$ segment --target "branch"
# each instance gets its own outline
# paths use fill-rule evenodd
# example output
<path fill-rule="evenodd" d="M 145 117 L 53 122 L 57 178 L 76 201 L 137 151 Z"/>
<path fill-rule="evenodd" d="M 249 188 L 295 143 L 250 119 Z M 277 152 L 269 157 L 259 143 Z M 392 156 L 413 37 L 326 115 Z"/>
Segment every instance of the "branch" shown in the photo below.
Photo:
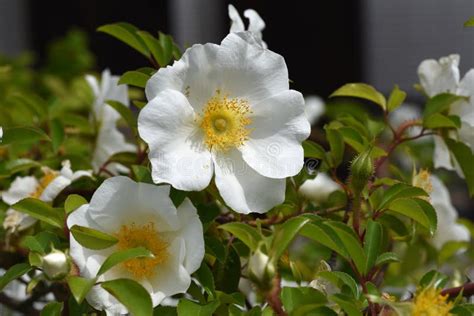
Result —
<path fill-rule="evenodd" d="M 287 316 L 288 314 L 284 311 L 282 303 L 280 297 L 281 288 L 280 284 L 281 280 L 280 276 L 278 274 L 273 278 L 272 282 L 272 286 L 271 290 L 267 293 L 266 298 L 267 301 L 269 305 L 274 311 L 278 316 Z"/>
<path fill-rule="evenodd" d="M 474 282 L 470 282 L 458 287 L 456 287 L 445 289 L 440 293 L 443 295 L 447 295 L 452 298 L 457 297 L 461 292 L 463 297 L 469 297 L 473 295 L 474 295 Z"/>

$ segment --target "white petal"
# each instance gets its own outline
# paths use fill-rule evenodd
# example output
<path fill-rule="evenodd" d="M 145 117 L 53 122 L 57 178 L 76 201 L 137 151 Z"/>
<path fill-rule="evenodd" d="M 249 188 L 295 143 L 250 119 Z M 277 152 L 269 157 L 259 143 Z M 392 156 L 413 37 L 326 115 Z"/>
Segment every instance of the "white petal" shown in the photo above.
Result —
<path fill-rule="evenodd" d="M 474 69 L 472 69 L 467 72 L 465 76 L 461 81 L 457 93 L 461 95 L 469 97 L 469 101 L 463 101 L 457 102 L 451 106 L 450 114 L 457 115 L 459 116 L 463 123 L 467 123 L 471 126 L 474 126 Z"/>
<path fill-rule="evenodd" d="M 438 61 L 431 59 L 423 61 L 418 68 L 418 73 L 420 80 L 420 82 L 428 96 L 432 97 L 433 96 L 445 92 L 449 92 L 456 93 L 456 92 L 460 77 L 458 65 L 459 65 L 459 55 L 451 55 L 442 58 Z"/>
<path fill-rule="evenodd" d="M 7 191 L 2 193 L 2 198 L 4 202 L 10 205 L 14 204 L 23 199 L 28 197 L 36 191 L 38 184 L 38 182 L 36 178 L 32 176 L 28 176 L 24 177 L 16 177 L 14 181 L 12 182 L 10 187 Z"/>
<path fill-rule="evenodd" d="M 249 31 L 253 33 L 258 37 L 261 39 L 262 37 L 261 32 L 265 29 L 265 25 L 266 26 L 264 21 L 259 14 L 255 10 L 251 9 L 248 9 L 244 11 L 244 15 L 249 21 L 248 31 Z"/>
<path fill-rule="evenodd" d="M 92 197 L 88 211 L 89 215 L 104 232 L 115 233 L 119 230 L 122 225 L 127 225 L 133 222 L 138 225 L 142 225 L 151 221 L 156 224 L 157 231 L 163 231 L 176 230 L 179 226 L 176 210 L 169 196 L 169 186 L 160 186 L 144 183 L 137 183 L 127 177 L 117 176 L 105 180 L 102 185 L 98 188 Z"/>
<path fill-rule="evenodd" d="M 150 150 L 149 156 L 152 167 L 152 176 L 155 183 L 170 183 L 177 189 L 189 191 L 199 191 L 207 187 L 211 179 L 213 172 L 209 150 L 204 143 L 201 131 L 197 129 L 193 110 L 185 96 L 175 90 L 166 90 L 148 103 L 141 111 L 138 120 L 138 128 L 141 138 L 148 143 Z"/>
<path fill-rule="evenodd" d="M 231 21 L 230 32 L 238 32 L 245 31 L 245 27 L 243 22 L 238 12 L 235 7 L 231 4 L 229 4 L 228 7 L 228 14 Z"/>
<path fill-rule="evenodd" d="M 325 105 L 323 101 L 320 97 L 314 96 L 308 96 L 306 97 L 305 98 L 305 111 L 307 118 L 311 125 L 316 124 L 320 117 L 324 114 L 325 110 Z"/>
<path fill-rule="evenodd" d="M 269 98 L 255 105 L 253 108 L 250 139 L 246 141 L 244 145 L 239 148 L 246 163 L 256 171 L 266 177 L 279 179 L 295 175 L 300 171 L 303 166 L 304 160 L 304 154 L 301 142 L 309 136 L 310 132 L 310 125 L 306 117 L 304 110 L 304 100 L 301 93 L 292 90 L 288 90 Z"/>
<path fill-rule="evenodd" d="M 265 177 L 257 173 L 244 162 L 239 151 L 235 150 L 231 150 L 227 153 L 223 153 L 217 154 L 213 157 L 215 165 L 215 179 L 216 185 L 222 197 L 228 206 L 237 212 L 247 214 L 252 212 L 263 213 L 269 210 L 273 207 L 282 203 L 285 198 L 285 193 L 286 179 L 273 179 Z"/>
<path fill-rule="evenodd" d="M 459 137 L 461 141 L 470 147 L 473 152 L 474 150 L 474 125 L 470 125 L 466 123 L 463 123 L 459 131 Z"/>
<path fill-rule="evenodd" d="M 41 200 L 47 202 L 52 202 L 59 194 L 63 189 L 70 185 L 72 181 L 62 175 L 59 175 L 53 180 L 49 183 L 42 193 L 40 197 Z"/>
<path fill-rule="evenodd" d="M 177 234 L 183 238 L 185 242 L 185 247 L 187 251 L 184 260 L 184 266 L 190 275 L 197 270 L 200 266 L 204 257 L 205 251 L 203 233 L 203 227 L 198 215 L 197 214 L 197 210 L 187 197 L 178 208 L 178 215 L 181 227 Z"/>
<path fill-rule="evenodd" d="M 289 82 L 287 66 L 283 57 L 263 47 L 260 40 L 258 39 L 249 32 L 240 32 L 238 33 L 231 33 L 222 41 L 215 64 L 215 67 L 219 69 L 219 77 L 214 80 L 219 88 L 231 97 L 236 97 L 248 100 L 252 105 L 281 92 L 289 89 Z"/>
<path fill-rule="evenodd" d="M 470 235 L 469 231 L 465 226 L 458 224 L 454 222 L 447 222 L 438 226 L 438 229 L 432 239 L 433 244 L 437 249 L 441 249 L 443 245 L 447 242 L 451 241 L 470 242 Z"/>
<path fill-rule="evenodd" d="M 154 292 L 157 300 L 161 297 L 165 297 L 180 293 L 185 293 L 191 283 L 191 279 L 190 275 L 183 265 L 185 253 L 193 249 L 186 249 L 184 240 L 181 238 L 176 238 L 168 248 L 169 256 L 166 262 L 159 266 L 154 276 L 150 280 Z"/>
<path fill-rule="evenodd" d="M 405 103 L 393 111 L 389 115 L 389 122 L 394 128 L 398 128 L 400 125 L 409 120 L 414 120 L 423 117 L 420 110 L 415 104 Z M 418 135 L 421 131 L 421 126 L 416 126 L 408 129 L 407 134 L 411 137 Z M 421 138 L 418 140 L 426 140 L 426 138 Z"/>
<path fill-rule="evenodd" d="M 432 185 L 433 190 L 430 195 L 430 199 L 431 203 L 437 212 L 438 218 L 438 222 L 440 225 L 444 223 L 449 223 L 453 222 L 457 219 L 458 215 L 457 211 L 452 204 L 449 192 L 446 187 L 438 177 L 432 175 L 430 178 Z"/>
<path fill-rule="evenodd" d="M 329 196 L 333 192 L 341 189 L 340 185 L 333 181 L 327 174 L 323 173 L 318 173 L 314 179 L 306 180 L 301 186 L 298 191 L 299 194 L 312 201 L 318 203 L 324 202 Z"/>
<path fill-rule="evenodd" d="M 443 139 L 439 136 L 435 135 L 434 138 L 435 149 L 434 150 L 434 167 L 437 168 L 444 168 L 448 170 L 452 170 L 456 169 L 454 168 L 449 149 Z"/>
<path fill-rule="evenodd" d="M 218 45 L 209 43 L 204 45 L 196 44 L 186 50 L 179 61 L 175 61 L 173 65 L 158 70 L 148 81 L 145 90 L 147 99 L 150 101 L 155 98 L 158 94 L 168 89 L 176 90 L 187 96 L 192 107 L 194 107 L 196 112 L 201 112 L 202 108 L 213 95 L 218 87 L 215 82 L 216 78 L 219 74 L 216 70 L 216 58 L 219 47 Z"/>
<path fill-rule="evenodd" d="M 95 97 L 96 97 L 99 95 L 100 91 L 99 84 L 95 76 L 91 75 L 86 75 L 85 78 Z"/>

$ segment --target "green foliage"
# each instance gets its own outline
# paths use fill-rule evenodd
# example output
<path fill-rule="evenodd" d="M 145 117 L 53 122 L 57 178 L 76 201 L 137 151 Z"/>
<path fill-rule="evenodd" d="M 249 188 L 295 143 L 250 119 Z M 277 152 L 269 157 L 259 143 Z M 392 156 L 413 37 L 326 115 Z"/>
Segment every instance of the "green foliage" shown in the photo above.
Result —
<path fill-rule="evenodd" d="M 131 314 L 139 316 L 148 316 L 153 314 L 152 300 L 147 290 L 141 285 L 137 282 L 130 279 L 114 279 L 116 280 L 106 281 L 101 283 L 101 287 L 111 294 L 120 302 L 126 307 Z"/>
<path fill-rule="evenodd" d="M 332 97 L 339 97 L 343 96 L 348 97 L 352 97 L 364 99 L 372 102 L 380 106 L 385 111 L 387 107 L 387 102 L 384 96 L 374 88 L 372 86 L 362 83 L 350 83 L 345 85 L 338 89 L 329 96 Z"/>
<path fill-rule="evenodd" d="M 118 240 L 115 237 L 97 230 L 88 227 L 78 226 L 80 225 L 75 225 L 71 227 L 70 231 L 76 241 L 86 248 L 97 250 L 108 248 L 116 244 Z"/>
<path fill-rule="evenodd" d="M 18 263 L 6 271 L 0 278 L 0 291 L 1 291 L 11 282 L 17 278 L 23 275 L 31 270 L 31 266 L 29 264 L 23 263 Z"/>
<path fill-rule="evenodd" d="M 49 224 L 58 228 L 63 228 L 64 222 L 64 213 L 63 209 L 59 208 L 55 208 L 51 207 L 48 203 L 42 201 L 34 198 L 26 198 L 11 206 L 14 210 L 27 214 L 32 217 Z"/>

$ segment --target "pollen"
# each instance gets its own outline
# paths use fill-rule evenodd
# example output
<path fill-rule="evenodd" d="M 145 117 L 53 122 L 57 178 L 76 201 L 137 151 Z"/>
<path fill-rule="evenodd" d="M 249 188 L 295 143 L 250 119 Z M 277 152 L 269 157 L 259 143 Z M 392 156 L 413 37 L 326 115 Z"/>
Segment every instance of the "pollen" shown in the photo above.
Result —
<path fill-rule="evenodd" d="M 252 122 L 248 115 L 251 114 L 248 101 L 236 98 L 230 98 L 226 95 L 223 95 L 220 90 L 216 90 L 215 95 L 206 103 L 200 120 L 200 124 L 205 136 L 205 143 L 209 149 L 214 149 L 225 152 L 232 148 L 238 147 L 244 144 L 248 140 L 251 130 L 248 125 Z"/>
<path fill-rule="evenodd" d="M 122 226 L 116 236 L 118 240 L 117 245 L 119 250 L 124 250 L 137 247 L 143 247 L 148 249 L 155 256 L 152 258 L 136 258 L 128 260 L 122 263 L 123 268 L 130 272 L 135 278 L 139 279 L 151 277 L 154 275 L 157 266 L 165 262 L 168 257 L 168 243 L 155 228 L 154 223 L 150 222 L 143 225 L 137 225 L 133 223 L 130 225 L 122 225 Z"/>
<path fill-rule="evenodd" d="M 40 179 L 35 191 L 31 194 L 31 197 L 36 198 L 40 198 L 42 194 L 48 185 L 58 176 L 58 172 L 50 169 L 46 168 L 42 171 L 44 172 L 44 176 Z"/>
<path fill-rule="evenodd" d="M 412 312 L 411 316 L 448 316 L 453 315 L 449 312 L 454 306 L 452 302 L 447 302 L 448 295 L 440 295 L 441 290 L 438 290 L 432 287 L 430 287 L 422 290 L 416 295 L 413 304 Z"/>
<path fill-rule="evenodd" d="M 422 189 L 429 194 L 432 192 L 433 188 L 432 189 L 431 175 L 429 171 L 425 169 L 421 169 L 418 173 L 413 176 L 412 185 L 418 187 Z M 430 198 L 426 198 L 427 200 Z"/>

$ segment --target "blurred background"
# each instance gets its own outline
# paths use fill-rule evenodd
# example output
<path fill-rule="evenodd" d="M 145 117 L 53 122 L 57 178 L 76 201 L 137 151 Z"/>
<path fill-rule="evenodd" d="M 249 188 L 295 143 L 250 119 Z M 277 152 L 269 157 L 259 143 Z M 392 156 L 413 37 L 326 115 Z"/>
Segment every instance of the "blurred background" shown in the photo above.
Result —
<path fill-rule="evenodd" d="M 313 94 L 326 98 L 341 85 L 350 82 L 367 82 L 387 95 L 396 83 L 408 93 L 407 102 L 421 104 L 425 98 L 412 87 L 418 82 L 417 67 L 422 60 L 457 53 L 461 55 L 461 74 L 474 67 L 474 28 L 464 28 L 463 23 L 474 14 L 474 0 L 403 0 L 301 1 L 297 2 L 261 0 L 137 0 L 131 1 L 91 0 L 57 1 L 17 0 L 0 0 L 0 55 L 16 57 L 25 51 L 34 52 L 34 66 L 40 68 L 55 58 L 50 43 L 75 28 L 85 32 L 93 55 L 84 56 L 81 60 L 84 64 L 93 63 L 98 71 L 109 67 L 115 75 L 148 65 L 148 61 L 132 49 L 108 35 L 96 32 L 97 27 L 113 22 L 126 21 L 151 32 L 161 31 L 172 35 L 181 47 L 185 48 L 195 43 L 212 42 L 219 43 L 229 31 L 228 4 L 232 3 L 241 14 L 248 8 L 256 9 L 267 24 L 262 36 L 270 49 L 284 56 L 288 65 L 293 87 L 306 95 Z M 451 188 L 454 202 L 463 215 L 473 216 L 472 201 L 466 200 L 467 192 L 464 185 L 460 183 Z M 72 36 L 69 45 L 72 54 L 78 54 L 74 41 L 83 38 Z"/>
<path fill-rule="evenodd" d="M 148 0 L 120 1 L 100 0 L 62 1 L 0 0 L 0 54 L 15 55 L 26 50 L 37 52 L 37 62 L 41 63 L 49 42 L 64 35 L 69 29 L 76 27 L 88 32 L 92 51 L 95 55 L 98 69 L 108 67 L 117 73 L 143 66 L 146 62 L 143 57 L 109 36 L 95 31 L 98 26 L 113 22 L 126 21 L 151 32 L 158 30 L 172 34 L 183 48 L 198 42 L 219 42 L 228 33 L 229 21 L 227 14 L 227 4 L 232 2 L 241 13 L 248 8 L 256 9 L 268 25 L 263 33 L 264 39 L 271 49 L 285 56 L 295 88 L 307 94 L 316 94 L 325 97 L 344 83 L 358 81 L 370 83 L 383 92 L 389 92 L 395 82 L 410 92 L 410 99 L 416 102 L 417 95 L 411 87 L 417 80 L 416 70 L 419 63 L 425 58 L 437 58 L 453 53 L 461 54 L 461 72 L 474 67 L 474 28 L 463 28 L 463 22 L 474 14 L 474 0 L 393 0 L 311 1 L 299 2 L 292 6 L 288 1 L 225 0 Z"/>

